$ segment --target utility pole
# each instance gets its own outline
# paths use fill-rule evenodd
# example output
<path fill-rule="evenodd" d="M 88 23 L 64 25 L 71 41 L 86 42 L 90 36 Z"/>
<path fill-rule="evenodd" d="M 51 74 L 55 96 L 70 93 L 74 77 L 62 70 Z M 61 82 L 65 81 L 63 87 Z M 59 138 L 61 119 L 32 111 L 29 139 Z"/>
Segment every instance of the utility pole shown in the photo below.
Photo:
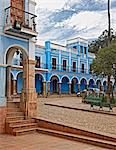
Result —
<path fill-rule="evenodd" d="M 111 27 L 110 14 L 110 0 L 108 0 L 108 40 L 110 40 L 111 32 L 110 31 Z"/>

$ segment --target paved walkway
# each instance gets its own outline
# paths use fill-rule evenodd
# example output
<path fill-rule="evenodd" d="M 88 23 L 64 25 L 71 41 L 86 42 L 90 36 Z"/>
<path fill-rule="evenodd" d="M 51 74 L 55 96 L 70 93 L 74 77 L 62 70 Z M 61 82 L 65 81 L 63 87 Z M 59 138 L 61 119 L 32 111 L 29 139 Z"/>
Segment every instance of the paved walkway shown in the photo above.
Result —
<path fill-rule="evenodd" d="M 21 136 L 14 137 L 16 136 L 6 135 L 0 135 L 0 150 L 68 150 L 66 149 L 71 150 L 108 150 L 108 149 L 94 146 L 92 145 L 82 143 L 68 140 L 61 138 L 56 137 L 43 134 L 37 133 L 32 133 L 34 134 L 30 134 Z"/>
<path fill-rule="evenodd" d="M 113 113 L 111 110 L 110 112 L 108 107 L 104 107 L 103 110 L 99 111 L 99 107 L 98 106 L 94 106 L 94 109 L 90 109 L 90 104 L 82 103 L 82 98 L 80 97 L 65 97 L 63 98 L 55 98 L 51 99 L 49 98 L 45 100 L 46 104 L 50 104 L 54 105 L 67 107 L 76 109 L 80 109 L 88 111 L 94 111 L 100 113 L 105 113 L 110 115 L 111 114 L 116 115 L 116 107 L 113 108 Z"/>
<path fill-rule="evenodd" d="M 96 107 L 95 109 L 99 112 L 102 112 L 100 113 L 90 111 L 90 109 L 90 105 L 81 103 L 82 99 L 77 97 L 64 97 L 62 98 L 39 98 L 38 101 L 38 117 L 41 117 L 52 121 L 70 125 L 70 126 L 75 127 L 82 129 L 91 131 L 95 132 L 99 132 L 97 131 L 107 134 L 112 134 L 112 136 L 116 136 L 116 107 L 114 108 L 113 109 L 113 114 L 112 116 L 112 112 L 108 112 L 107 107 L 105 111 L 98 111 L 100 110 Z M 69 109 L 71 108 L 78 108 L 76 109 Z M 102 113 L 105 112 L 106 112 L 106 114 Z M 85 110 L 81 110 L 81 109 L 85 109 Z M 89 111 L 84 111 L 87 110 L 89 110 Z M 63 106 L 65 107 L 62 107 Z"/>

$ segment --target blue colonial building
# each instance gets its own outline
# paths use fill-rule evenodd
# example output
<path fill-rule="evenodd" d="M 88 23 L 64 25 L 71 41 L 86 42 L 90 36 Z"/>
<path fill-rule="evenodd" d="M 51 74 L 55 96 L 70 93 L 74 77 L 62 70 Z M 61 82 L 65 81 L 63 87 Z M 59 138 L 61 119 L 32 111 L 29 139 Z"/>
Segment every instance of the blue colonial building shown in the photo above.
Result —
<path fill-rule="evenodd" d="M 77 38 L 71 39 L 66 41 L 66 45 L 65 46 L 54 43 L 50 41 L 46 41 L 44 46 L 36 45 L 35 48 L 35 62 L 36 60 L 35 69 L 35 84 L 36 92 L 44 96 L 52 94 L 60 94 L 58 95 L 65 94 L 73 94 L 88 88 L 94 88 L 92 87 L 103 88 L 104 85 L 104 91 L 106 87 L 106 81 L 102 81 L 92 75 L 91 64 L 95 56 L 93 53 L 89 53 L 88 50 L 88 41 L 82 38 Z M 17 69 L 11 71 L 13 79 L 14 78 L 16 78 L 17 86 L 16 90 L 14 91 L 19 94 L 21 93 L 23 85 L 23 71 L 21 71 L 21 64 L 22 66 L 21 59 L 21 55 L 23 55 L 19 52 L 20 53 L 15 54 L 13 64 L 11 64 L 18 68 Z M 20 72 L 18 69 L 19 66 L 20 70 Z"/>

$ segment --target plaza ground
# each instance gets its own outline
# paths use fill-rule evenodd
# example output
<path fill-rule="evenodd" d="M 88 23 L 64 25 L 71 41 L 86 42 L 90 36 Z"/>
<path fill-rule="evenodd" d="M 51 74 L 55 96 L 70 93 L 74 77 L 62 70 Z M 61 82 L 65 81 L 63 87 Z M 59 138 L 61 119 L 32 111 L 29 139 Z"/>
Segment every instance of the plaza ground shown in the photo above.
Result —
<path fill-rule="evenodd" d="M 116 107 L 113 108 L 113 112 L 109 112 L 109 110 L 108 108 L 104 108 L 104 111 L 99 111 L 99 108 L 97 107 L 96 106 L 94 110 L 90 109 L 90 105 L 82 103 L 82 99 L 77 97 L 71 97 L 55 98 L 51 97 L 49 98 L 39 98 L 38 101 L 38 117 L 44 118 L 55 122 L 58 123 L 64 124 L 72 127 L 76 127 L 77 128 L 99 133 L 116 137 Z"/>
<path fill-rule="evenodd" d="M 21 136 L 15 136 L 3 134 L 0 135 L 0 150 L 68 150 L 66 149 L 71 150 L 108 150 L 108 149 L 95 146 L 83 143 L 73 141 L 61 138 L 56 137 L 43 134 L 37 133 L 32 133 L 34 134 L 29 134 Z"/>

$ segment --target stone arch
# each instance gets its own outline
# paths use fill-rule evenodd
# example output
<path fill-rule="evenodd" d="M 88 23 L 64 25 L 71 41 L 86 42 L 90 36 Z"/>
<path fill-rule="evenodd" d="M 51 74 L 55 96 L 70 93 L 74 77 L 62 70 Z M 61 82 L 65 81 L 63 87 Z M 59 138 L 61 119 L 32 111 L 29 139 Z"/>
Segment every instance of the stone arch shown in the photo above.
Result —
<path fill-rule="evenodd" d="M 35 76 L 35 88 L 37 93 L 42 94 L 43 94 L 43 83 L 45 80 L 44 76 L 42 76 L 44 75 L 40 73 L 36 73 Z"/>
<path fill-rule="evenodd" d="M 63 76 L 61 79 L 61 93 L 63 93 L 68 94 L 69 92 L 69 88 L 70 78 L 67 76 Z"/>
<path fill-rule="evenodd" d="M 60 82 L 60 77 L 56 74 L 52 74 L 49 79 L 49 81 L 53 78 L 51 77 L 55 77 L 53 76 L 57 77 L 59 82 Z"/>
<path fill-rule="evenodd" d="M 87 82 L 86 78 L 81 78 L 80 83 L 80 91 L 82 91 L 86 89 L 87 89 Z"/>
<path fill-rule="evenodd" d="M 101 90 L 102 83 L 100 79 L 97 79 L 96 82 L 96 88 L 97 88 Z"/>
<path fill-rule="evenodd" d="M 10 73 L 12 66 L 12 60 L 14 55 L 17 50 L 20 50 L 22 54 L 23 60 L 23 89 L 21 95 L 20 102 L 20 106 L 22 110 L 26 116 L 30 116 L 30 117 L 35 115 L 37 106 L 36 105 L 35 101 L 37 101 L 37 96 L 35 92 L 35 87 L 34 83 L 35 79 L 35 60 L 30 56 L 29 58 L 28 51 L 26 49 L 19 45 L 11 45 L 10 48 L 9 46 L 5 52 L 4 59 L 4 63 L 7 64 L 7 72 L 6 76 L 7 92 L 7 97 L 9 101 L 12 97 L 11 96 L 11 87 L 10 80 L 11 78 Z M 29 49 L 30 51 L 31 54 L 31 49 Z M 15 84 L 16 86 L 16 81 Z"/>
<path fill-rule="evenodd" d="M 82 77 L 80 78 L 80 82 L 81 84 L 81 80 L 84 79 L 87 81 L 87 85 L 88 84 L 88 80 L 84 77 Z"/>
<path fill-rule="evenodd" d="M 23 47 L 19 45 L 12 45 L 8 47 L 5 52 L 4 59 L 4 63 L 7 64 L 11 65 L 13 56 L 16 51 L 20 49 L 23 54 L 24 58 L 27 59 L 28 59 L 28 54 L 27 50 Z"/>
<path fill-rule="evenodd" d="M 80 83 L 79 78 L 77 76 L 73 76 L 71 79 L 71 83 L 73 79 L 75 78 L 79 81 L 77 82 Z"/>
<path fill-rule="evenodd" d="M 19 71 L 18 71 L 15 76 L 17 79 L 17 76 L 21 73 L 23 73 L 23 70 Z"/>
<path fill-rule="evenodd" d="M 43 77 L 43 81 L 46 82 L 46 80 L 43 74 L 39 72 L 40 73 L 36 72 L 35 75 L 38 74 L 42 76 Z"/>
<path fill-rule="evenodd" d="M 25 66 L 23 66 L 24 73 L 22 74 L 24 75 L 23 78 L 25 78 L 25 81 L 23 81 L 23 88 L 25 88 L 25 90 L 28 85 L 27 77 L 28 79 L 27 74 L 28 72 L 27 71 L 28 57 L 27 51 L 24 49 L 19 45 L 11 45 L 10 48 L 9 46 L 5 52 L 4 60 L 6 64 L 8 64 L 6 77 L 7 81 L 6 80 L 7 88 L 7 97 L 10 97 L 11 93 L 10 80 L 11 76 L 10 75 L 11 70 L 12 62 L 13 57 L 16 51 L 20 49 L 21 53 L 22 51 L 24 61 L 26 61 Z"/>
<path fill-rule="evenodd" d="M 68 78 L 70 84 L 71 82 L 71 81 L 69 77 L 70 76 L 64 75 L 60 78 L 62 79 L 60 80 L 62 84 L 62 80 L 64 77 Z"/>
<path fill-rule="evenodd" d="M 15 76 L 13 72 L 12 73 L 12 69 L 10 72 L 13 77 L 14 79 L 15 77 Z"/>
<path fill-rule="evenodd" d="M 58 76 L 54 75 L 52 75 L 50 79 L 50 92 L 53 93 L 58 93 L 58 86 L 59 80 L 60 80 Z"/>
<path fill-rule="evenodd" d="M 91 77 L 88 81 L 88 87 L 90 88 L 94 88 L 95 86 L 95 80 L 92 78 Z"/>
<path fill-rule="evenodd" d="M 78 89 L 79 79 L 75 76 L 71 78 L 71 93 L 78 93 Z"/>

